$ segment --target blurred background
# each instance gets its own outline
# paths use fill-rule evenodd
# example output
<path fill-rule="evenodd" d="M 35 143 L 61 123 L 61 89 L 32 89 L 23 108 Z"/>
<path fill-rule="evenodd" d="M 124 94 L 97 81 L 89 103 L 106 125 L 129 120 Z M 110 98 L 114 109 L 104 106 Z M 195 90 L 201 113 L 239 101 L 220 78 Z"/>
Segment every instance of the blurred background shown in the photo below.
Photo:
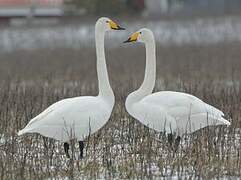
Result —
<path fill-rule="evenodd" d="M 0 0 L 0 51 L 11 51 L 21 49 L 26 50 L 40 48 L 78 48 L 84 46 L 90 47 L 93 46 L 94 35 L 93 32 L 94 24 L 98 17 L 107 16 L 112 18 L 126 27 L 128 31 L 120 33 L 113 33 L 112 38 L 123 39 L 131 32 L 136 30 L 141 27 L 145 26 L 151 28 L 156 35 L 158 43 L 165 46 L 169 45 L 202 44 L 218 43 L 223 41 L 230 42 L 241 40 L 241 21 L 239 17 L 241 10 L 241 0 L 139 0 L 104 0 L 100 1 L 96 0 L 88 0 L 84 1 L 74 0 Z M 111 47 L 120 46 L 115 41 Z"/>

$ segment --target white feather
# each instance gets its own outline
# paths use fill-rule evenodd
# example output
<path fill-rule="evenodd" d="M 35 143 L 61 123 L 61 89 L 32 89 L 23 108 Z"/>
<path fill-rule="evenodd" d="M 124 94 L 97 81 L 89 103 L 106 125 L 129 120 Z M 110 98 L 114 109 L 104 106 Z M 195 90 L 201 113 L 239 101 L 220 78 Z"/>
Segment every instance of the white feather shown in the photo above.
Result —
<path fill-rule="evenodd" d="M 127 97 L 125 105 L 127 110 L 129 114 L 147 126 L 154 129 L 158 131 L 165 131 L 169 133 L 175 132 L 181 135 L 185 133 L 191 133 L 199 129 L 212 125 L 230 125 L 230 122 L 223 118 L 224 114 L 223 112 L 212 106 L 207 104 L 198 98 L 192 95 L 180 92 L 166 91 L 157 92 L 152 94 L 153 89 L 155 84 L 156 68 L 155 40 L 152 32 L 148 29 L 142 28 L 144 29 L 139 30 L 139 35 L 137 41 L 145 43 L 146 51 L 146 64 L 145 75 L 144 80 L 140 88 L 132 93 Z"/>
<path fill-rule="evenodd" d="M 18 136 L 27 133 L 38 133 L 44 136 L 56 139 L 65 142 L 75 138 L 79 140 L 83 140 L 87 136 L 97 131 L 102 127 L 103 127 L 110 117 L 115 101 L 113 92 L 110 86 L 109 81 L 105 58 L 104 47 L 104 36 L 106 31 L 110 30 L 109 24 L 105 23 L 110 20 L 107 18 L 101 18 L 96 22 L 95 33 L 96 42 L 97 64 L 97 70 L 99 90 L 99 96 L 88 96 L 71 98 L 65 99 L 55 103 L 34 118 L 27 124 L 25 128 L 18 132 Z"/>

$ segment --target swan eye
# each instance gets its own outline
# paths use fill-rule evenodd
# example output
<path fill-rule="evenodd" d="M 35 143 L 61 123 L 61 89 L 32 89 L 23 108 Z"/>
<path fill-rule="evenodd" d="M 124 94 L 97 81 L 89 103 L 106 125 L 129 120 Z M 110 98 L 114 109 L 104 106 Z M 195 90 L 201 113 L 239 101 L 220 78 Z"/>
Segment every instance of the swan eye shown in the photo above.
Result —
<path fill-rule="evenodd" d="M 142 32 L 138 32 L 141 34 L 142 34 Z"/>
<path fill-rule="evenodd" d="M 106 23 L 109 23 L 109 21 L 106 21 Z"/>

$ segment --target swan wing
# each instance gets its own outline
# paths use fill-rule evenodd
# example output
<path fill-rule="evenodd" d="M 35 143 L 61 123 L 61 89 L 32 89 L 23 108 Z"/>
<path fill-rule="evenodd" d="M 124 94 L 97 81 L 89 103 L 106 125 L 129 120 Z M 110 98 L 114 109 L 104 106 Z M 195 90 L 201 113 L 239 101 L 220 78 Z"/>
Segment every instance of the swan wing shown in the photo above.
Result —
<path fill-rule="evenodd" d="M 28 125 L 24 129 L 19 132 L 19 135 L 26 133 L 38 133 L 48 137 L 63 141 L 67 141 L 74 138 L 81 139 L 90 134 L 95 132 L 99 129 L 106 123 L 110 116 L 113 107 L 107 105 L 103 99 L 96 97 L 78 97 L 76 98 L 66 99 L 58 102 L 54 104 L 48 108 L 43 112 L 30 121 Z"/>
<path fill-rule="evenodd" d="M 147 103 L 143 101 L 141 101 L 139 102 L 134 104 L 129 112 L 132 116 L 138 120 L 143 124 L 148 127 L 158 131 L 164 132 L 171 133 L 176 130 L 176 123 L 174 118 L 168 114 L 167 113 L 162 107 L 154 105 L 150 103 Z"/>
<path fill-rule="evenodd" d="M 217 125 L 222 124 L 229 125 L 230 122 L 223 118 L 224 113 L 216 108 L 204 102 L 198 98 L 189 94 L 179 92 L 167 91 L 163 91 L 161 92 L 157 92 L 145 97 L 143 101 L 150 104 L 161 107 L 167 114 L 175 119 L 178 128 L 181 133 L 183 133 L 187 131 L 191 133 L 201 128 L 205 127 L 209 125 Z"/>
<path fill-rule="evenodd" d="M 48 115 L 48 114 L 53 112 L 59 109 L 63 106 L 65 107 L 66 106 L 72 102 L 73 100 L 73 98 L 66 98 L 68 99 L 64 99 L 57 102 L 51 105 L 42 112 L 32 119 L 30 121 L 27 126 L 29 126 L 35 122 L 36 122 L 42 119 Z"/>

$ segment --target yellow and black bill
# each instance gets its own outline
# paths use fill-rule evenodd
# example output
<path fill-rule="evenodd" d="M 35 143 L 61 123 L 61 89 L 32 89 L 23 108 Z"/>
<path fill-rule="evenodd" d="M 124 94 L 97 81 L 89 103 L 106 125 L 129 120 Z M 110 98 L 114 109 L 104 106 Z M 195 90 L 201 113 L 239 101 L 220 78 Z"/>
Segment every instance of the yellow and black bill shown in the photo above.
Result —
<path fill-rule="evenodd" d="M 134 33 L 125 41 L 122 43 L 135 42 L 136 42 L 138 38 L 138 37 L 140 34 L 140 32 L 136 32 Z"/>
<path fill-rule="evenodd" d="M 115 22 L 111 20 L 107 23 L 109 23 L 111 29 L 116 30 L 124 30 L 126 29 L 120 26 Z"/>

